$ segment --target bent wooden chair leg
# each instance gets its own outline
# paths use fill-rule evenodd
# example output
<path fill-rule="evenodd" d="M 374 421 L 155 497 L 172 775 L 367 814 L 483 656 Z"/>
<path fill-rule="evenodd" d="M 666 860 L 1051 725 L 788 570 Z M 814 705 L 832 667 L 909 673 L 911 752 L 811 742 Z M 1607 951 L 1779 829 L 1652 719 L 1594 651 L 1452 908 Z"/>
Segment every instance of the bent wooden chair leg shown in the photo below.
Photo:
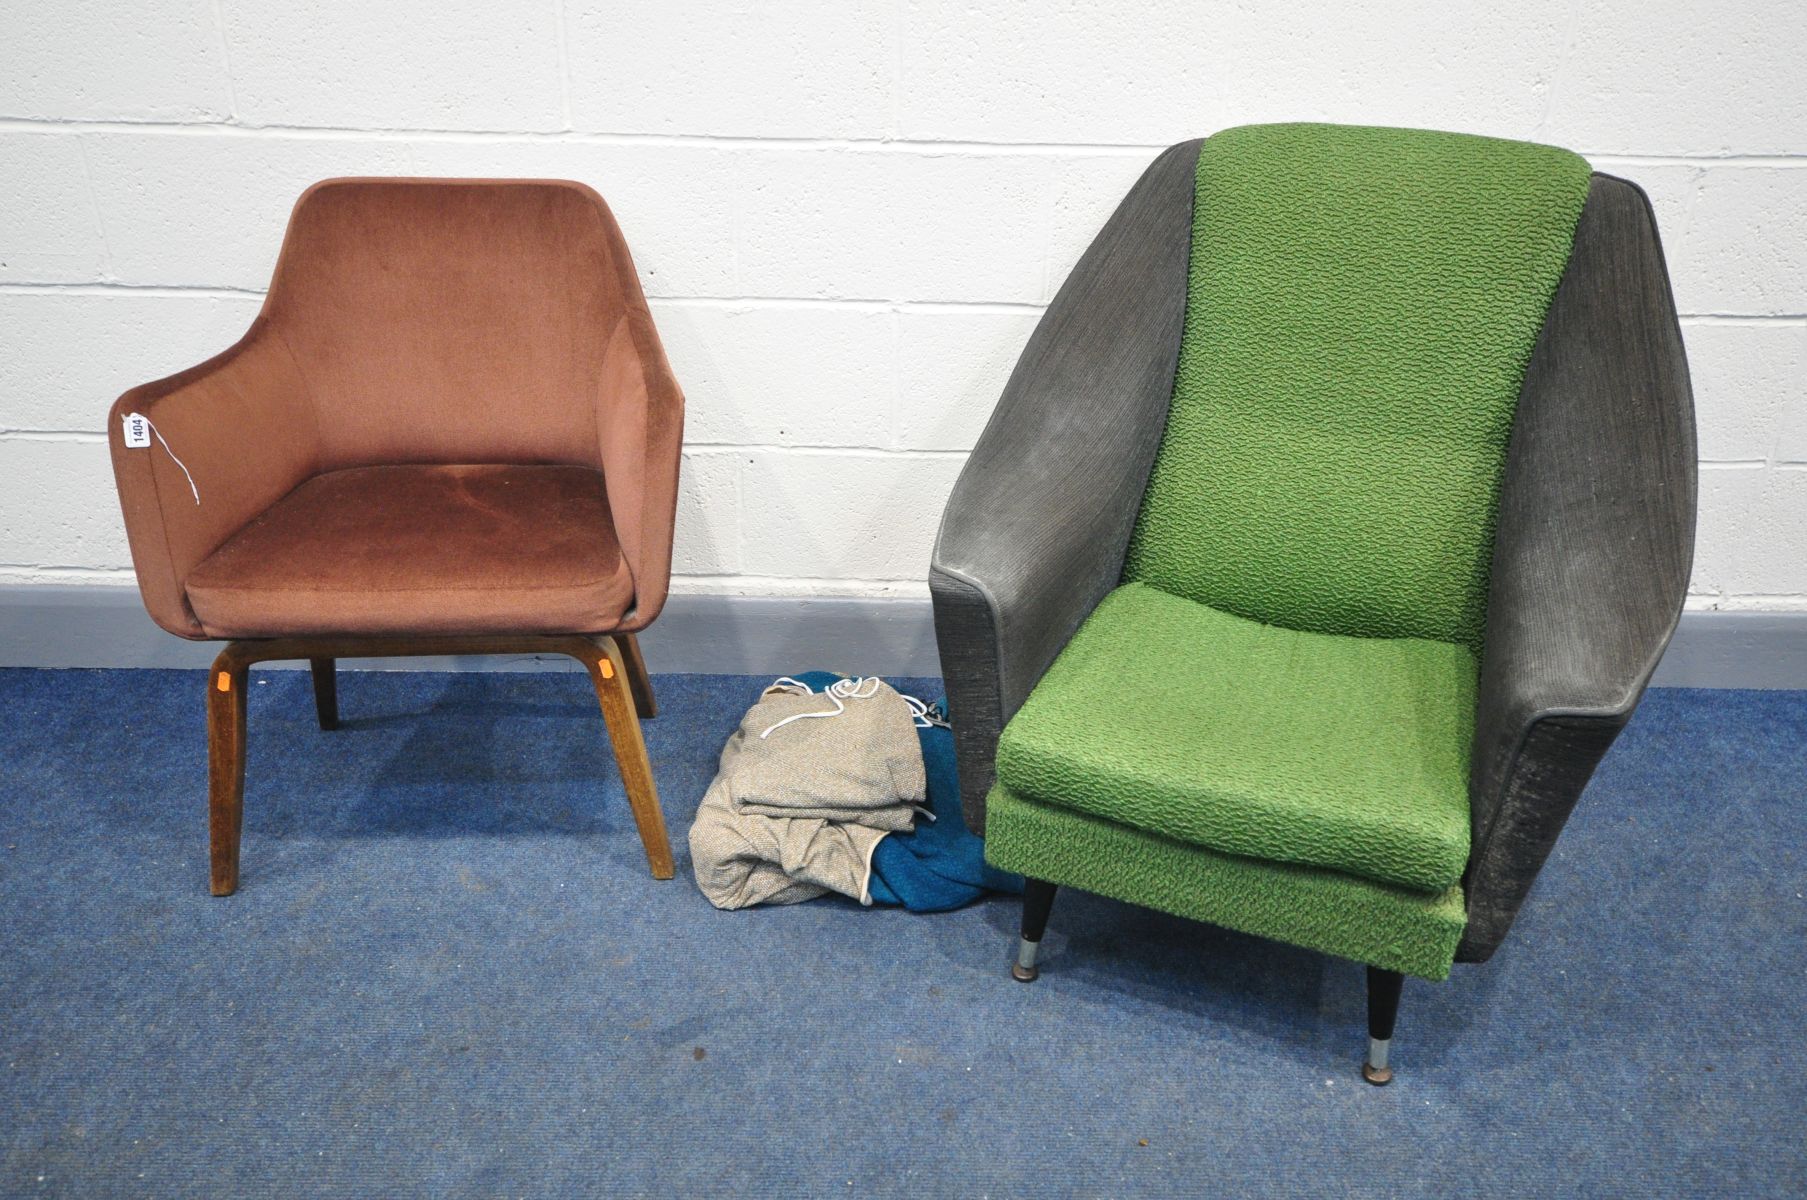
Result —
<path fill-rule="evenodd" d="M 336 683 L 336 672 L 335 659 L 328 657 L 315 657 L 309 659 L 319 727 L 324 731 L 337 730 L 339 723 Z"/>
<path fill-rule="evenodd" d="M 641 719 L 651 719 L 657 716 L 656 702 L 645 663 L 634 634 L 615 635 L 615 640 L 620 650 L 637 713 Z"/>
<path fill-rule="evenodd" d="M 208 677 L 210 885 L 213 896 L 232 895 L 238 884 L 245 765 L 247 664 L 240 658 L 236 644 L 229 644 L 217 657 Z"/>
<path fill-rule="evenodd" d="M 674 877 L 673 858 L 631 691 L 631 682 L 621 649 L 614 638 L 602 636 L 592 642 L 593 652 L 581 656 L 592 676 L 616 760 L 653 876 L 661 880 Z"/>

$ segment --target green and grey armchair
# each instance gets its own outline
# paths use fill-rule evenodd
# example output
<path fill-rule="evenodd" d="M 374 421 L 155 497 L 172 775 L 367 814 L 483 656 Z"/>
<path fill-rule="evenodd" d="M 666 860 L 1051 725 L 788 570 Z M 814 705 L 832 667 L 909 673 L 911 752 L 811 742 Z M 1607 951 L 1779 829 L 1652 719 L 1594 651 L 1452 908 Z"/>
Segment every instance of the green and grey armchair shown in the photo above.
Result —
<path fill-rule="evenodd" d="M 1483 962 L 1497 949 L 1591 774 L 1636 706 L 1679 618 L 1691 561 L 1695 505 L 1694 431 L 1687 368 L 1657 233 L 1643 192 L 1553 147 L 1426 131 L 1282 124 L 1234 129 L 1164 151 L 1120 205 L 1043 316 L 950 499 L 930 572 L 940 653 L 955 724 L 965 816 L 995 865 L 1029 877 L 1015 977 L 1029 981 L 1057 885 L 1068 885 L 1369 964 L 1369 1081 L 1383 1084 L 1403 974 L 1442 980 L 1456 961 Z"/>

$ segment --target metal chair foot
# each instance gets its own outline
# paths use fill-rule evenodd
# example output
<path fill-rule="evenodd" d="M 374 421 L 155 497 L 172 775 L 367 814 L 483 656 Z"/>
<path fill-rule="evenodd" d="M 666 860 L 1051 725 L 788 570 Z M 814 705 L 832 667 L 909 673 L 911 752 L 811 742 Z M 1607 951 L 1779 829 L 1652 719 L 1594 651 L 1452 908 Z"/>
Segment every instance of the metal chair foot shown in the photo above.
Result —
<path fill-rule="evenodd" d="M 1362 1074 L 1365 1081 L 1375 1086 L 1385 1086 L 1392 1081 L 1393 1073 L 1388 1064 L 1388 1055 L 1391 1039 L 1371 1038 L 1368 1054 L 1362 1068 Z"/>
<path fill-rule="evenodd" d="M 1039 950 L 1039 941 L 1033 941 L 1021 937 L 1016 961 L 1011 965 L 1011 975 L 1017 981 L 1027 983 L 1035 981 L 1040 973 L 1035 961 Z"/>

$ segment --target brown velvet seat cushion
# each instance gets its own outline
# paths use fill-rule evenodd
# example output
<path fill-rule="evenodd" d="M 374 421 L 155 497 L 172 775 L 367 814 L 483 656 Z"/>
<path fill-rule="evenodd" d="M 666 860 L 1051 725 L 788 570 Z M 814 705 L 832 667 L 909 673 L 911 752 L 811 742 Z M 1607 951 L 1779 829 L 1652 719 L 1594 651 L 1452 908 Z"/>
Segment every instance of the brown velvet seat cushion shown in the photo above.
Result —
<path fill-rule="evenodd" d="M 236 533 L 192 571 L 185 586 L 191 607 L 210 638 L 245 638 L 311 634 L 595 633 L 613 629 L 634 599 L 634 582 L 620 552 L 600 471 L 589 467 L 548 465 L 394 465 L 336 470 L 310 478 Z"/>

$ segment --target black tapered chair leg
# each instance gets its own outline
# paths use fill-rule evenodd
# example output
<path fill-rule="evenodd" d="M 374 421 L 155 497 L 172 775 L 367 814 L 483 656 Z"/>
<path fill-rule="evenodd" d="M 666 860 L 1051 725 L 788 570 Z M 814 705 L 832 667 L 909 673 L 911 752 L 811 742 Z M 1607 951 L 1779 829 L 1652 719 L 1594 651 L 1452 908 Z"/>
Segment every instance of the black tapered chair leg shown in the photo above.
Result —
<path fill-rule="evenodd" d="M 328 731 L 338 729 L 339 723 L 336 682 L 336 661 L 329 657 L 315 657 L 309 659 L 316 705 L 319 728 Z"/>
<path fill-rule="evenodd" d="M 1389 1065 L 1389 1052 L 1398 1010 L 1404 978 L 1401 973 L 1368 966 L 1369 1047 L 1362 1071 L 1365 1081 L 1377 1086 L 1383 1086 L 1391 1082 L 1393 1073 Z"/>
<path fill-rule="evenodd" d="M 1033 982 L 1039 974 L 1036 959 L 1057 890 L 1056 884 L 1033 879 L 1026 879 L 1023 913 L 1017 957 L 1011 968 L 1012 977 L 1021 982 Z"/>

